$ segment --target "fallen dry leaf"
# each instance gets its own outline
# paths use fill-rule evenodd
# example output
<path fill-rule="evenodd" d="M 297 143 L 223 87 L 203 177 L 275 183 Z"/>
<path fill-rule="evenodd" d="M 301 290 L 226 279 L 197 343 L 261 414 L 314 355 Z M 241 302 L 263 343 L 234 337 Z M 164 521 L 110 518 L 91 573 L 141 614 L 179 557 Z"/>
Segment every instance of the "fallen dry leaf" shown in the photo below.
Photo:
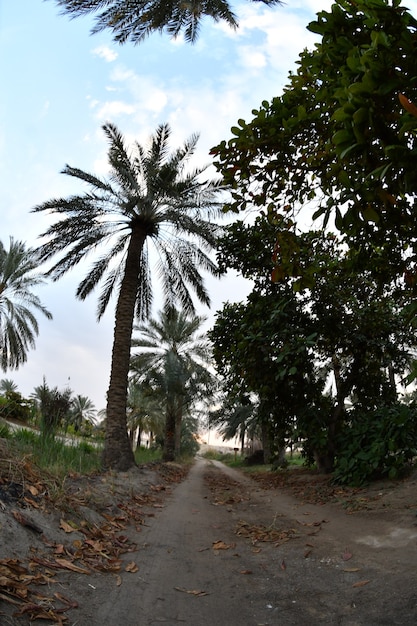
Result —
<path fill-rule="evenodd" d="M 126 572 L 135 573 L 139 571 L 139 569 L 135 562 L 131 561 L 125 568 L 125 570 Z"/>
<path fill-rule="evenodd" d="M 360 571 L 361 568 L 353 567 L 351 568 L 345 568 L 341 571 L 351 573 L 353 572 L 357 572 Z"/>
<path fill-rule="evenodd" d="M 371 581 L 369 580 L 364 580 L 357 582 L 352 585 L 352 587 L 361 587 L 366 585 Z"/>
<path fill-rule="evenodd" d="M 178 587 L 174 587 L 174 589 L 181 592 L 199 597 L 208 595 L 208 593 L 202 590 L 189 590 L 182 588 Z"/>
<path fill-rule="evenodd" d="M 282 560 L 281 564 L 280 568 L 281 566 L 281 570 L 286 570 L 286 564 L 285 560 Z"/>
<path fill-rule="evenodd" d="M 121 586 L 122 582 L 122 579 L 120 575 L 117 575 L 116 578 L 116 586 Z"/>
<path fill-rule="evenodd" d="M 212 544 L 212 548 L 215 550 L 225 550 L 236 547 L 234 543 L 230 544 L 226 544 L 226 543 L 220 540 L 220 541 L 215 542 Z"/>
<path fill-rule="evenodd" d="M 65 531 L 63 532 L 70 533 L 75 532 L 77 529 L 67 522 L 65 520 L 61 519 L 60 522 L 60 528 Z"/>
<path fill-rule="evenodd" d="M 248 575 L 254 573 L 250 570 L 244 570 L 240 571 L 240 574 Z"/>
<path fill-rule="evenodd" d="M 66 559 L 56 558 L 55 560 L 58 565 L 63 568 L 66 569 L 77 572 L 77 573 L 90 574 L 90 570 L 80 567 L 71 562 Z"/>

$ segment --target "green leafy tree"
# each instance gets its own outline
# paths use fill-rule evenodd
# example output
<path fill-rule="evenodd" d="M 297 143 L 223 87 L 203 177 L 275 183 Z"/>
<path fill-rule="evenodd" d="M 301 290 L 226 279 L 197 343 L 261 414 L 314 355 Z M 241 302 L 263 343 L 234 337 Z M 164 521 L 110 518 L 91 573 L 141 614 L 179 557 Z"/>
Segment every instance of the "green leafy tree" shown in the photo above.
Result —
<path fill-rule="evenodd" d="M 208 341 L 199 331 L 205 318 L 197 315 L 189 316 L 173 307 L 168 306 L 159 315 L 159 320 L 149 320 L 147 324 L 134 328 L 139 334 L 132 342 L 132 347 L 141 349 L 132 356 L 131 367 L 134 377 L 139 380 L 145 380 L 157 389 L 164 399 L 166 416 L 164 448 L 164 460 L 171 461 L 180 453 L 181 425 L 185 413 L 200 400 L 212 394 L 215 384 L 215 380 L 209 369 L 211 352 Z"/>
<path fill-rule="evenodd" d="M 371 411 L 397 402 L 395 379 L 404 378 L 415 342 L 402 312 L 403 294 L 396 281 L 382 287 L 369 270 L 352 270 L 351 254 L 336 236 L 319 231 L 299 232 L 294 222 L 289 230 L 289 219 L 274 221 L 260 214 L 252 224 L 238 221 L 228 227 L 220 242 L 219 263 L 222 269 L 232 267 L 254 281 L 254 288 L 245 304 L 225 306 L 219 315 L 211 335 L 218 370 L 223 376 L 229 392 L 237 396 L 247 390 L 257 393 L 260 400 L 257 418 L 263 430 L 263 439 L 268 458 L 268 439 L 272 440 L 270 448 L 276 447 L 280 436 L 278 426 L 281 420 L 281 432 L 290 433 L 295 424 L 297 434 L 303 441 L 308 458 L 315 461 L 321 471 L 331 471 L 338 455 L 345 444 L 346 401 Z M 286 244 L 287 267 L 276 286 L 271 283 L 271 273 L 274 263 L 271 253 L 275 241 L 281 243 L 273 255 L 281 255 Z M 314 278 L 306 289 L 306 278 L 314 267 Z M 296 382 L 291 393 L 291 377 Z"/>
<path fill-rule="evenodd" d="M 126 428 L 126 405 L 132 329 L 135 316 L 142 320 L 148 317 L 152 300 L 152 276 L 158 276 L 162 282 L 163 292 L 168 302 L 179 302 L 186 312 L 195 310 L 189 289 L 193 289 L 200 301 L 208 305 L 210 301 L 200 270 L 217 275 L 217 266 L 210 257 L 220 230 L 215 220 L 220 214 L 220 207 L 216 200 L 221 187 L 215 182 L 201 180 L 206 167 L 187 171 L 188 162 L 195 149 L 198 137 L 194 135 L 179 148 L 169 154 L 170 129 L 168 125 L 159 126 L 146 148 L 135 142 L 130 152 L 119 130 L 111 123 L 102 127 L 109 141 L 109 177 L 104 179 L 67 165 L 62 172 L 87 184 L 89 190 L 81 195 L 50 200 L 36 207 L 34 212 L 46 212 L 59 218 L 44 232 L 45 242 L 38 250 L 40 260 L 46 261 L 59 254 L 58 260 L 47 272 L 56 281 L 92 253 L 103 250 L 77 289 L 77 297 L 83 301 L 101 282 L 103 286 L 98 305 L 98 320 L 102 317 L 113 294 L 117 296 L 110 380 L 107 397 L 106 430 L 103 463 L 106 468 L 125 470 L 135 463 Z"/>
<path fill-rule="evenodd" d="M 6 391 L 2 391 L 0 397 L 0 416 L 7 420 L 14 420 L 26 422 L 29 421 L 32 416 L 32 407 L 30 401 L 26 400 L 17 390 L 11 389 L 7 389 Z"/>
<path fill-rule="evenodd" d="M 206 16 L 211 18 L 217 22 L 223 20 L 234 29 L 238 26 L 237 17 L 232 11 L 230 4 L 227 0 L 190 0 L 186 1 L 180 0 L 175 1 L 159 0 L 55 0 L 59 6 L 63 7 L 63 12 L 75 17 L 90 14 L 98 13 L 92 33 L 96 33 L 109 28 L 114 36 L 115 41 L 122 43 L 129 41 L 139 43 L 152 33 L 166 31 L 173 39 L 183 32 L 186 41 L 194 43 L 197 39 L 202 18 Z M 282 4 L 281 0 L 253 0 L 268 5 Z"/>
<path fill-rule="evenodd" d="M 290 436 L 294 419 L 300 419 L 304 413 L 310 411 L 322 386 L 315 376 L 314 352 L 315 332 L 309 316 L 303 309 L 291 288 L 272 285 L 267 293 L 252 292 L 243 304 L 226 304 L 217 315 L 215 324 L 209 335 L 213 345 L 213 352 L 217 370 L 225 382 L 226 390 L 234 396 L 238 393 L 255 393 L 259 401 L 257 413 L 264 449 L 265 462 L 270 462 L 274 455 L 282 456 L 285 450 L 286 442 Z"/>
<path fill-rule="evenodd" d="M 249 206 L 263 208 L 274 218 L 286 219 L 289 211 L 301 210 L 322 219 L 325 226 L 331 219 L 358 253 L 356 262 L 371 268 L 381 281 L 404 274 L 412 286 L 416 285 L 415 254 L 417 167 L 416 131 L 417 127 L 417 75 L 415 57 L 416 20 L 398 0 L 337 0 L 328 11 L 321 11 L 308 28 L 322 37 L 313 51 L 301 52 L 296 72 L 292 73 L 282 95 L 269 102 L 263 102 L 250 122 L 240 121 L 232 128 L 233 138 L 213 149 L 225 181 L 233 187 L 233 198 L 228 208 L 237 212 Z M 286 269 L 286 253 L 293 254 L 294 248 L 281 246 L 282 269 Z"/>
<path fill-rule="evenodd" d="M 26 248 L 25 244 L 10 238 L 10 243 L 8 251 L 0 241 L 0 365 L 3 371 L 10 369 L 16 369 L 27 360 L 28 349 L 35 347 L 35 339 L 39 331 L 38 323 L 34 312 L 40 312 L 48 319 L 52 319 L 52 315 L 42 304 L 38 296 L 31 290 L 45 282 L 37 270 L 39 265 L 39 258 L 34 250 Z"/>

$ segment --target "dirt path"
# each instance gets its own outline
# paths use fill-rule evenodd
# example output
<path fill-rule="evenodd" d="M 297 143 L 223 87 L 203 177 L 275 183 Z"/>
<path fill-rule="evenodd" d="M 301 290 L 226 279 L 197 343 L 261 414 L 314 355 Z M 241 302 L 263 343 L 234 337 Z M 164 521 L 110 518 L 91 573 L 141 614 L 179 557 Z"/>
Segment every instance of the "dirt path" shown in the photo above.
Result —
<path fill-rule="evenodd" d="M 251 479 L 219 463 L 200 459 L 196 460 L 186 479 L 172 489 L 160 504 L 151 504 L 141 525 L 134 524 L 125 531 L 131 541 L 137 544 L 137 551 L 122 554 L 123 566 L 118 573 L 60 573 L 58 583 L 50 584 L 50 596 L 57 592 L 78 602 L 78 607 L 65 611 L 65 626 L 143 626 L 187 624 L 191 626 L 313 626 L 317 624 L 352 626 L 414 626 L 417 622 L 417 588 L 416 584 L 417 548 L 417 510 L 410 508 L 410 489 L 415 491 L 414 482 L 408 483 L 407 506 L 394 509 L 387 507 L 348 515 L 339 506 L 305 504 L 280 490 L 264 489 Z M 142 470 L 137 470 L 130 476 L 120 477 L 118 487 L 128 496 L 133 492 L 134 483 L 152 479 Z M 8 537 L 7 554 L 12 548 L 16 557 L 20 555 L 7 511 L 3 513 L 1 537 Z M 0 624 L 28 624 L 28 615 L 13 617 L 11 613 L 3 613 L 0 598 Z M 49 540 L 53 519 L 44 520 L 39 514 L 38 524 L 47 524 Z M 31 542 L 34 532 L 22 528 Z M 62 541 L 56 536 L 54 546 Z"/>
<path fill-rule="evenodd" d="M 81 603 L 74 626 L 101 625 L 139 626 L 188 624 L 192 626 L 241 626 L 323 624 L 350 626 L 413 625 L 417 623 L 416 552 L 417 527 L 411 511 L 400 523 L 363 514 L 347 515 L 329 506 L 303 505 L 285 494 L 262 490 L 250 479 L 217 463 L 199 460 L 195 463 L 187 479 L 176 488 L 160 512 L 141 533 L 136 561 L 140 571 L 118 587 L 103 576 L 95 589 Z"/>

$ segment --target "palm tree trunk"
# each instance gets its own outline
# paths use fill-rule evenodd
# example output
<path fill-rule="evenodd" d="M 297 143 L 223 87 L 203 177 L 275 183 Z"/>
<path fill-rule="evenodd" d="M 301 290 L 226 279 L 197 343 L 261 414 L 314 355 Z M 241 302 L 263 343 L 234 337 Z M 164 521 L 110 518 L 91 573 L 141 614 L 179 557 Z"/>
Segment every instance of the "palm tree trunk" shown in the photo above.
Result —
<path fill-rule="evenodd" d="M 175 460 L 175 440 L 176 418 L 176 412 L 173 406 L 171 406 L 168 403 L 166 413 L 165 434 L 163 456 L 163 461 L 168 462 Z"/>
<path fill-rule="evenodd" d="M 178 459 L 180 455 L 181 445 L 182 416 L 183 414 L 182 406 L 182 402 L 180 398 L 178 401 L 178 405 L 176 409 L 175 435 L 175 459 Z"/>
<path fill-rule="evenodd" d="M 130 362 L 131 341 L 136 302 L 141 252 L 145 238 L 142 230 L 132 232 L 127 253 L 124 277 L 121 284 L 116 310 L 110 381 L 107 397 L 106 424 L 105 443 L 102 458 L 104 468 L 125 471 L 135 464 L 134 456 L 127 432 L 126 412 L 128 381 L 128 377 Z"/>

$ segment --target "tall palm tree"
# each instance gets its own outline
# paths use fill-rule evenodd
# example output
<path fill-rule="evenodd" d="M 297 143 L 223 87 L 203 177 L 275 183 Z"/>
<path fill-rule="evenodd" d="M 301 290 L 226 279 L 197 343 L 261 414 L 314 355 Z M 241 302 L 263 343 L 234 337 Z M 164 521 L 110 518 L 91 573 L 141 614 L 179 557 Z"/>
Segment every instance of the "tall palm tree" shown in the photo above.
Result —
<path fill-rule="evenodd" d="M 212 395 L 215 380 L 209 369 L 210 353 L 208 340 L 203 335 L 198 333 L 205 318 L 197 315 L 189 316 L 168 305 L 159 315 L 159 320 L 152 319 L 146 324 L 135 326 L 134 330 L 139 333 L 139 337 L 133 339 L 132 346 L 141 350 L 133 355 L 131 361 L 133 376 L 139 379 L 146 379 L 162 393 L 165 400 L 166 418 L 164 456 L 164 460 L 171 461 L 180 453 L 181 422 L 185 411 L 205 396 Z"/>
<path fill-rule="evenodd" d="M 104 179 L 67 165 L 62 172 L 87 183 L 89 189 L 85 194 L 50 200 L 34 208 L 35 212 L 48 212 L 60 217 L 41 236 L 46 239 L 39 249 L 40 260 L 46 261 L 57 255 L 61 255 L 47 273 L 56 280 L 101 247 L 102 252 L 79 285 L 76 294 L 83 301 L 101 281 L 103 285 L 98 304 L 98 320 L 102 317 L 113 294 L 117 295 L 110 381 L 107 397 L 105 445 L 103 455 L 104 468 L 127 470 L 134 462 L 126 426 L 126 404 L 132 329 L 135 315 L 142 321 L 148 318 L 152 301 L 152 277 L 161 278 L 164 296 L 170 303 L 179 302 L 185 311 L 195 311 L 189 288 L 193 289 L 201 302 L 208 305 L 210 301 L 200 269 L 217 276 L 217 266 L 209 256 L 216 244 L 220 227 L 213 221 L 221 216 L 221 205 L 216 199 L 221 186 L 215 181 L 202 181 L 201 176 L 206 167 L 187 171 L 188 162 L 194 151 L 198 137 L 194 135 L 179 148 L 169 153 L 170 127 L 165 124 L 158 127 L 146 148 L 136 142 L 129 151 L 123 137 L 114 125 L 108 123 L 102 126 L 110 144 L 109 153 L 110 174 Z"/>
<path fill-rule="evenodd" d="M 28 349 L 35 347 L 35 339 L 39 331 L 38 323 L 33 311 L 39 311 L 49 319 L 52 319 L 52 315 L 42 304 L 38 296 L 32 292 L 32 288 L 44 283 L 43 279 L 37 271 L 39 260 L 34 250 L 25 247 L 25 244 L 11 237 L 8 251 L 0 240 L 0 366 L 3 371 L 9 369 L 16 369 L 27 360 Z"/>
<path fill-rule="evenodd" d="M 237 16 L 232 12 L 230 4 L 227 0 L 118 0 L 55 0 L 59 6 L 63 7 L 64 13 L 68 13 L 71 17 L 75 17 L 93 13 L 98 13 L 92 33 L 96 33 L 108 28 L 113 32 L 115 42 L 123 43 L 130 41 L 136 44 L 142 41 L 149 35 L 156 31 L 162 33 L 165 29 L 169 35 L 174 38 L 184 31 L 185 40 L 192 43 L 197 39 L 201 21 L 204 16 L 210 17 L 216 21 L 224 20 L 233 28 L 238 27 Z M 282 0 L 250 0 L 269 5 L 282 4 Z"/>

